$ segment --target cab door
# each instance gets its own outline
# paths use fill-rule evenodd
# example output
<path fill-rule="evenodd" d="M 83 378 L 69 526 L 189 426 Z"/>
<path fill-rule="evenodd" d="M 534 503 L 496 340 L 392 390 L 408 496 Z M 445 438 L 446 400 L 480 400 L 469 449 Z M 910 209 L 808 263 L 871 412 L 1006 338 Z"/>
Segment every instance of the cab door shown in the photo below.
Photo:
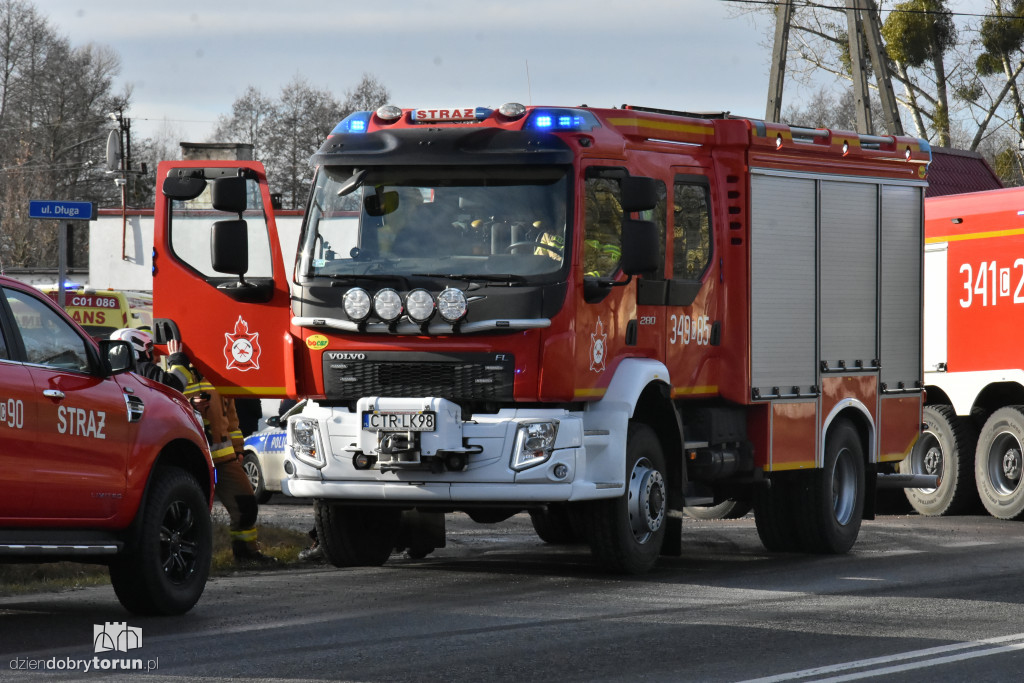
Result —
<path fill-rule="evenodd" d="M 719 341 L 722 312 L 719 307 L 717 284 L 719 269 L 714 251 L 714 232 L 709 177 L 699 168 L 676 168 L 673 181 L 670 226 L 670 269 L 668 283 L 666 317 L 666 362 L 673 380 L 673 392 L 677 397 L 715 395 L 719 390 L 714 381 L 714 369 L 708 361 Z"/>
<path fill-rule="evenodd" d="M 15 436 L 23 442 L 18 450 L 4 448 L 4 471 L 16 479 L 8 489 L 3 516 L 40 519 L 93 520 L 110 518 L 117 512 L 126 490 L 129 433 L 125 398 L 116 380 L 96 373 L 97 359 L 93 344 L 46 301 L 24 290 L 4 287 L 4 298 L 16 329 L 21 370 L 4 373 L 21 382 L 16 386 L 24 397 L 24 423 Z M 22 420 L 16 413 L 12 418 L 16 423 Z"/>
<path fill-rule="evenodd" d="M 290 310 L 289 287 L 264 169 L 258 161 L 204 161 L 200 162 L 160 162 L 154 233 L 154 315 L 156 328 L 161 330 L 160 319 L 172 320 L 189 357 L 202 374 L 224 395 L 276 397 L 295 395 L 295 372 L 289 328 Z M 213 256 L 212 241 L 238 245 L 229 259 Z"/>

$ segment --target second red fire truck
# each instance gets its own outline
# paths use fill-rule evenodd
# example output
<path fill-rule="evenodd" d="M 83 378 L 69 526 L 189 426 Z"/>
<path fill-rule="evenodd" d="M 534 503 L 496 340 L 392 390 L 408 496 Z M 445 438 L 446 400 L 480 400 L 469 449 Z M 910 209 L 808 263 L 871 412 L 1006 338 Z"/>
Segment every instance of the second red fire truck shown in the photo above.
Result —
<path fill-rule="evenodd" d="M 759 537 L 770 550 L 844 553 L 854 544 L 880 481 L 934 485 L 935 480 L 893 474 L 918 439 L 921 421 L 922 202 L 930 148 L 919 139 L 793 128 L 761 121 L 639 108 L 509 106 L 358 112 L 341 121 L 311 161 L 317 169 L 292 267 L 285 265 L 263 168 L 256 162 L 162 162 L 154 253 L 156 316 L 173 320 L 204 374 L 226 394 L 312 399 L 288 424 L 287 494 L 315 498 L 316 527 L 327 558 L 337 566 L 381 564 L 397 545 L 421 554 L 443 544 L 443 512 L 463 511 L 479 522 L 497 522 L 526 509 L 545 540 L 586 539 L 602 566 L 628 574 L 647 570 L 661 553 L 679 553 L 682 508 L 734 499 L 753 501 Z"/>

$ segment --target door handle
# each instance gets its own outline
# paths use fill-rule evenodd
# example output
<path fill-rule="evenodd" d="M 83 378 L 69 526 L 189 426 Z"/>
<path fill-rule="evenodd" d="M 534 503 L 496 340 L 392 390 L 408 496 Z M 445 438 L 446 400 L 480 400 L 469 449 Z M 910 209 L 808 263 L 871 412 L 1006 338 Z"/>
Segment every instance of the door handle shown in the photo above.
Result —
<path fill-rule="evenodd" d="M 52 390 L 48 389 L 43 391 L 43 395 L 49 398 L 57 399 L 61 399 L 65 398 L 65 394 L 59 390 Z"/>

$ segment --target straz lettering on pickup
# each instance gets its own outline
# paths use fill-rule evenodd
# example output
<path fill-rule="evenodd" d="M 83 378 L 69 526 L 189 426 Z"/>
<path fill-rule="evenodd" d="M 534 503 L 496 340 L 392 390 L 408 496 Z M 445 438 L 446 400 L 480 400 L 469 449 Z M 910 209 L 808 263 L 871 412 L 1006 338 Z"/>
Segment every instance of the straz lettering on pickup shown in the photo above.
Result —
<path fill-rule="evenodd" d="M 60 406 L 58 410 L 58 418 L 57 429 L 60 434 L 67 434 L 73 436 L 80 436 L 99 439 L 107 439 L 104 432 L 106 415 L 104 411 L 95 411 L 71 407 Z"/>

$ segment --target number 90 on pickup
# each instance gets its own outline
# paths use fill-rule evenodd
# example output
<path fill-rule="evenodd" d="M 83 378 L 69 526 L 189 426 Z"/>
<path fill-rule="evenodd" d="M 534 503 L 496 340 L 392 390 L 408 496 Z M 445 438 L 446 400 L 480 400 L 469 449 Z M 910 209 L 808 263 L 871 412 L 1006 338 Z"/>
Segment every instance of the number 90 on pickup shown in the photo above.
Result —
<path fill-rule="evenodd" d="M 399 412 L 395 411 L 363 411 L 362 416 L 362 429 L 367 431 L 404 432 L 432 432 L 436 430 L 436 413 L 432 411 Z"/>

